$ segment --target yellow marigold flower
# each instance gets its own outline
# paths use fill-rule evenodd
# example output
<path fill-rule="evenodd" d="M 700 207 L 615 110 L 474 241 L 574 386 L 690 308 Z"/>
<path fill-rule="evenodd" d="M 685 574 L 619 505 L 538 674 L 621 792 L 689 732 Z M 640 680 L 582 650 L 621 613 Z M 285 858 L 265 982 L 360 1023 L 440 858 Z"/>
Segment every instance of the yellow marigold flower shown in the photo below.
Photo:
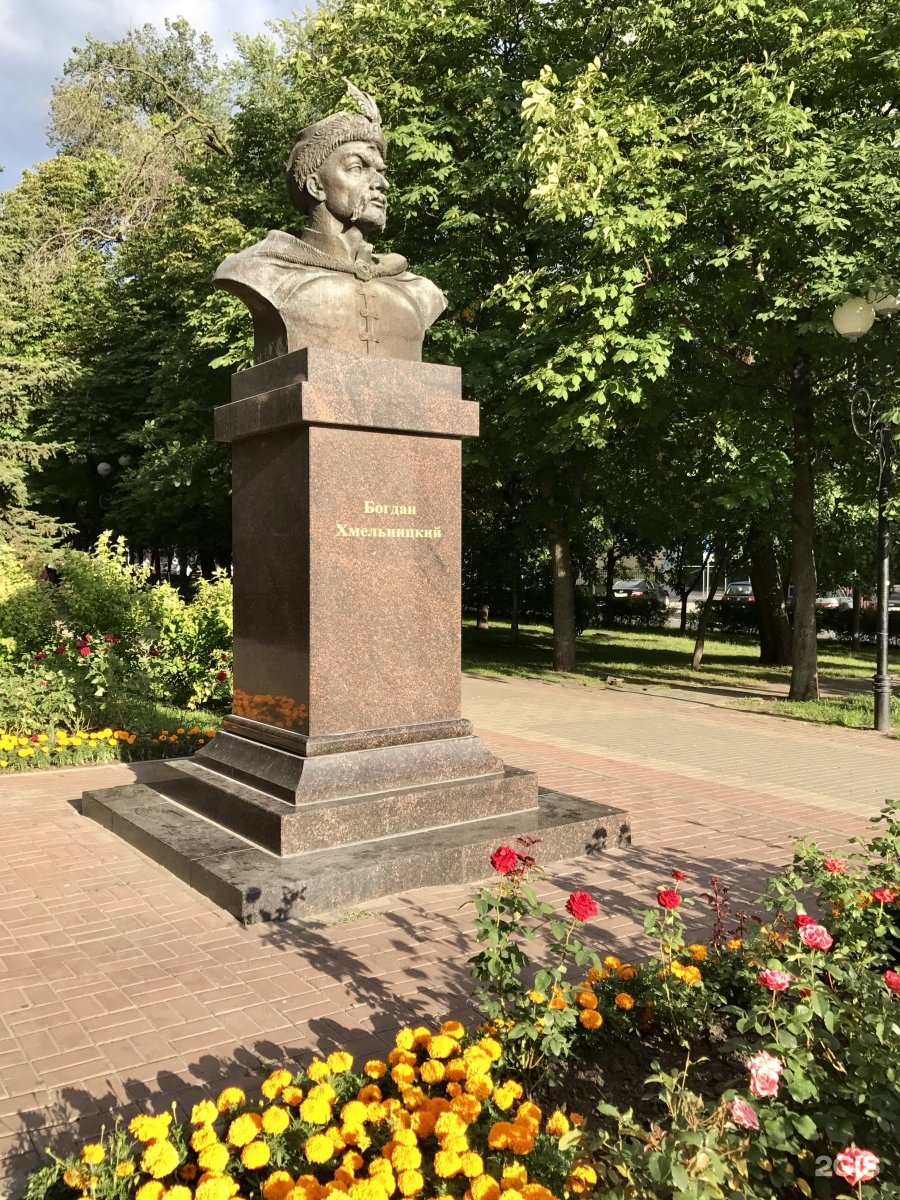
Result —
<path fill-rule="evenodd" d="M 91 1143 L 83 1146 L 80 1153 L 82 1161 L 88 1165 L 96 1165 L 102 1162 L 105 1157 L 105 1149 L 101 1144 Z"/>
<path fill-rule="evenodd" d="M 361 1154 L 354 1150 L 348 1149 L 342 1157 L 342 1167 L 347 1171 L 352 1174 L 361 1169 L 364 1164 L 364 1160 Z"/>
<path fill-rule="evenodd" d="M 80 1168 L 68 1168 L 63 1174 L 63 1180 L 69 1187 L 82 1189 L 88 1187 L 90 1180 L 90 1173 Z"/>
<path fill-rule="evenodd" d="M 696 962 L 702 962 L 707 958 L 708 950 L 705 944 L 696 943 L 688 945 L 687 950 L 692 960 Z"/>
<path fill-rule="evenodd" d="M 461 1082 L 467 1078 L 468 1070 L 466 1061 L 461 1057 L 457 1057 L 449 1060 L 445 1064 L 445 1079 L 448 1081 Z M 489 1065 L 486 1069 L 485 1070 L 489 1069 Z"/>
<path fill-rule="evenodd" d="M 278 1170 L 268 1176 L 262 1185 L 262 1193 L 264 1200 L 284 1200 L 294 1185 L 293 1177 L 287 1171 Z"/>
<path fill-rule="evenodd" d="M 462 1161 L 460 1156 L 456 1151 L 440 1150 L 434 1156 L 434 1171 L 441 1178 L 450 1178 L 460 1173 L 462 1169 Z"/>
<path fill-rule="evenodd" d="M 603 1019 L 602 1014 L 598 1011 L 589 1009 L 585 1009 L 579 1015 L 579 1022 L 586 1030 L 595 1030 L 601 1027 L 603 1023 Z"/>
<path fill-rule="evenodd" d="M 438 1117 L 435 1126 L 435 1135 L 442 1141 L 449 1137 L 455 1137 L 466 1134 L 466 1123 L 460 1115 L 451 1109 L 441 1113 Z"/>
<path fill-rule="evenodd" d="M 527 994 L 528 998 L 533 1004 L 540 1005 L 545 1004 L 547 999 L 546 995 L 543 991 L 532 989 Z"/>
<path fill-rule="evenodd" d="M 118 1163 L 115 1169 L 115 1175 L 119 1178 L 127 1178 L 133 1175 L 135 1170 L 135 1165 L 132 1160 L 127 1159 Z"/>
<path fill-rule="evenodd" d="M 552 1192 L 541 1184 L 531 1183 L 522 1186 L 521 1193 L 525 1200 L 555 1200 Z"/>
<path fill-rule="evenodd" d="M 345 1073 L 351 1070 L 353 1065 L 353 1056 L 349 1053 L 345 1051 L 337 1051 L 330 1054 L 327 1059 L 327 1064 L 331 1072 L 335 1074 Z"/>
<path fill-rule="evenodd" d="M 300 1104 L 299 1110 L 301 1119 L 308 1124 L 325 1125 L 331 1120 L 331 1106 L 323 1100 L 309 1097 Z"/>
<path fill-rule="evenodd" d="M 262 1083 L 260 1089 L 263 1096 L 269 1100 L 277 1099 L 285 1087 L 292 1083 L 293 1077 L 290 1071 L 283 1068 L 274 1070 Z"/>
<path fill-rule="evenodd" d="M 307 1077 L 315 1082 L 320 1082 L 326 1080 L 331 1073 L 329 1066 L 326 1062 L 316 1057 L 312 1061 L 306 1071 Z"/>
<path fill-rule="evenodd" d="M 603 966 L 609 970 L 617 971 L 622 964 L 620 959 L 614 955 L 608 955 L 603 960 Z"/>
<path fill-rule="evenodd" d="M 217 1107 L 210 1099 L 204 1099 L 193 1106 L 190 1119 L 191 1123 L 196 1125 L 211 1124 L 217 1119 L 218 1113 Z"/>
<path fill-rule="evenodd" d="M 198 1164 L 203 1170 L 220 1174 L 224 1172 L 228 1163 L 230 1155 L 228 1147 L 222 1143 L 216 1142 L 205 1147 L 198 1153 Z"/>
<path fill-rule="evenodd" d="M 288 1085 L 283 1090 L 281 1096 L 282 1102 L 292 1107 L 298 1106 L 302 1102 L 304 1094 L 302 1089 L 293 1085 Z"/>
<path fill-rule="evenodd" d="M 492 1062 L 496 1062 L 502 1057 L 502 1046 L 496 1039 L 489 1037 L 482 1037 L 477 1044 L 479 1049 L 483 1051 Z"/>
<path fill-rule="evenodd" d="M 692 985 L 698 983 L 702 980 L 702 972 L 695 966 L 688 966 L 683 969 L 682 979 L 685 984 Z"/>
<path fill-rule="evenodd" d="M 359 1099 L 353 1099 L 344 1104 L 340 1111 L 340 1116 L 343 1123 L 350 1126 L 361 1126 L 365 1121 L 367 1117 L 367 1109 L 366 1104 Z"/>
<path fill-rule="evenodd" d="M 166 1138 L 172 1121 L 172 1113 L 165 1113 L 155 1116 L 140 1114 L 134 1117 L 129 1124 L 128 1129 L 137 1140 L 146 1143 Z"/>
<path fill-rule="evenodd" d="M 401 1195 L 405 1197 L 413 1196 L 422 1191 L 425 1185 L 424 1176 L 417 1170 L 411 1169 L 400 1172 L 397 1178 L 397 1187 Z"/>
<path fill-rule="evenodd" d="M 305 1144 L 304 1151 L 308 1160 L 313 1163 L 325 1163 L 334 1155 L 335 1149 L 332 1139 L 325 1134 L 319 1133 L 311 1136 Z"/>
<path fill-rule="evenodd" d="M 241 1161 L 244 1167 L 250 1170 L 256 1170 L 266 1165 L 270 1160 L 271 1152 L 267 1142 L 260 1140 L 254 1140 L 243 1147 L 241 1154 Z"/>
<path fill-rule="evenodd" d="M 554 987 L 552 996 L 548 1006 L 551 1010 L 561 1011 L 568 1008 L 568 1004 L 561 989 Z"/>
<path fill-rule="evenodd" d="M 506 1111 L 511 1108 L 516 1098 L 515 1092 L 508 1082 L 495 1088 L 492 1096 L 492 1100 L 495 1106 L 502 1111 Z"/>
<path fill-rule="evenodd" d="M 268 1134 L 277 1135 L 282 1133 L 288 1128 L 290 1121 L 290 1114 L 284 1107 L 273 1105 L 264 1110 L 262 1117 L 262 1130 Z"/>
<path fill-rule="evenodd" d="M 218 1138 L 214 1129 L 209 1125 L 203 1125 L 192 1134 L 190 1141 L 190 1145 L 195 1152 L 199 1152 L 212 1145 L 218 1144 Z"/>
<path fill-rule="evenodd" d="M 596 1171 L 588 1164 L 576 1164 L 570 1172 L 568 1183 L 570 1190 L 578 1194 L 586 1192 L 595 1186 L 597 1181 Z"/>
<path fill-rule="evenodd" d="M 728 950 L 735 951 L 742 948 L 743 942 L 741 938 L 731 938 L 726 943 L 726 947 Z"/>
<path fill-rule="evenodd" d="M 239 1192 L 239 1185 L 234 1179 L 227 1175 L 214 1175 L 209 1178 L 205 1177 L 201 1179 L 195 1191 L 195 1200 L 230 1200 Z"/>
<path fill-rule="evenodd" d="M 614 1000 L 615 1006 L 624 1011 L 628 1011 L 634 1008 L 634 998 L 628 993 L 623 992 L 616 995 Z"/>
<path fill-rule="evenodd" d="M 385 1103 L 379 1102 L 372 1102 L 367 1105 L 367 1120 L 372 1123 L 376 1124 L 385 1120 L 388 1115 L 388 1110 Z"/>
<path fill-rule="evenodd" d="M 421 1078 L 425 1083 L 432 1084 L 438 1083 L 444 1078 L 445 1070 L 444 1064 L 438 1060 L 430 1059 L 421 1065 L 420 1074 Z"/>
<path fill-rule="evenodd" d="M 383 1077 L 387 1070 L 387 1066 L 383 1061 L 377 1060 L 370 1060 L 365 1063 L 363 1070 L 365 1074 L 371 1078 L 376 1079 Z"/>
<path fill-rule="evenodd" d="M 484 1173 L 484 1162 L 482 1156 L 474 1151 L 468 1150 L 460 1154 L 461 1164 L 461 1173 L 470 1179 L 475 1179 Z"/>
<path fill-rule="evenodd" d="M 432 1031 L 424 1025 L 420 1025 L 413 1029 L 414 1039 L 414 1047 L 422 1046 L 426 1045 L 432 1035 Z"/>
<path fill-rule="evenodd" d="M 257 1112 L 246 1112 L 235 1118 L 231 1123 L 229 1127 L 226 1140 L 234 1147 L 243 1147 L 256 1138 L 262 1127 L 262 1118 Z"/>
<path fill-rule="evenodd" d="M 485 1075 L 476 1075 L 466 1081 L 465 1088 L 466 1093 L 471 1095 L 478 1100 L 485 1100 L 491 1093 L 493 1086 L 489 1076 Z"/>
<path fill-rule="evenodd" d="M 405 1027 L 399 1030 L 395 1037 L 395 1046 L 399 1049 L 406 1051 L 410 1051 L 414 1046 L 416 1038 L 415 1032 L 411 1028 Z"/>
<path fill-rule="evenodd" d="M 431 1057 L 435 1059 L 447 1059 L 458 1050 L 458 1042 L 453 1038 L 445 1034 L 438 1034 L 431 1038 L 428 1044 L 428 1051 Z"/>
<path fill-rule="evenodd" d="M 337 1126 L 332 1125 L 324 1131 L 325 1135 L 329 1137 L 336 1151 L 341 1151 L 346 1147 L 340 1130 Z"/>
<path fill-rule="evenodd" d="M 295 1187 L 289 1192 L 287 1200 L 316 1200 L 323 1195 L 323 1187 L 314 1176 L 305 1173 L 297 1179 Z"/>
<path fill-rule="evenodd" d="M 450 1019 L 442 1023 L 440 1027 L 439 1033 L 450 1037 L 458 1041 L 464 1037 L 466 1032 L 464 1025 L 457 1020 Z"/>
<path fill-rule="evenodd" d="M 576 1002 L 581 1009 L 594 1009 L 598 1007 L 598 1001 L 596 996 L 592 990 L 578 991 L 575 997 Z"/>
<path fill-rule="evenodd" d="M 399 1145 L 393 1149 L 390 1158 L 391 1164 L 397 1172 L 416 1169 L 420 1167 L 422 1162 L 422 1154 L 418 1148 L 409 1146 Z"/>
<path fill-rule="evenodd" d="M 246 1099 L 244 1092 L 239 1087 L 227 1087 L 220 1094 L 216 1101 L 216 1107 L 220 1113 L 224 1113 L 230 1109 L 244 1104 Z"/>
<path fill-rule="evenodd" d="M 556 1110 L 548 1119 L 546 1123 L 545 1129 L 548 1134 L 555 1137 L 561 1137 L 570 1130 L 570 1122 L 564 1113 L 560 1110 Z"/>
<path fill-rule="evenodd" d="M 167 1189 L 164 1195 L 164 1200 L 193 1200 L 193 1191 L 183 1184 L 178 1184 Z"/>
<path fill-rule="evenodd" d="M 522 1194 L 518 1189 L 512 1188 L 506 1188 L 502 1190 L 501 1189 L 500 1200 L 524 1200 Z"/>
<path fill-rule="evenodd" d="M 521 1163 L 511 1163 L 503 1167 L 501 1178 L 501 1184 L 518 1188 L 528 1183 L 528 1174 L 525 1165 Z"/>
<path fill-rule="evenodd" d="M 391 1072 L 391 1077 L 398 1086 L 405 1084 L 411 1084 L 416 1079 L 416 1069 L 411 1065 L 404 1063 L 400 1063 L 393 1068 Z"/>
<path fill-rule="evenodd" d="M 141 1169 L 155 1179 L 160 1179 L 173 1172 L 178 1165 L 180 1158 L 179 1152 L 173 1144 L 166 1139 L 149 1144 L 144 1151 L 141 1161 Z"/>
<path fill-rule="evenodd" d="M 469 1191 L 470 1190 L 473 1200 L 499 1200 L 500 1194 L 500 1187 L 498 1181 L 488 1174 L 484 1174 L 472 1180 Z"/>
<path fill-rule="evenodd" d="M 157 1181 L 153 1180 L 142 1185 L 137 1191 L 135 1195 L 135 1200 L 162 1200 L 166 1190 L 165 1185 Z"/>

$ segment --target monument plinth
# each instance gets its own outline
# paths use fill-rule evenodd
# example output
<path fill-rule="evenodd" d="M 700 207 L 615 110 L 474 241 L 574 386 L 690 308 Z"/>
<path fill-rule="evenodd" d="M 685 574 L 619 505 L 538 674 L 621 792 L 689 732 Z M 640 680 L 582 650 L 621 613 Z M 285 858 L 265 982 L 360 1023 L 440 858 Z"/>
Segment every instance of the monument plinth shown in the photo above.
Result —
<path fill-rule="evenodd" d="M 303 130 L 287 164 L 288 189 L 308 221 L 300 238 L 278 231 L 225 260 L 214 282 L 242 299 L 253 315 L 256 365 L 233 377 L 232 402 L 215 411 L 216 438 L 233 446 L 234 699 L 220 733 L 190 759 L 172 762 L 159 782 L 85 793 L 82 809 L 242 919 L 280 919 L 340 908 L 411 887 L 481 878 L 494 847 L 524 836 L 540 838 L 542 860 L 588 854 L 628 841 L 628 820 L 622 811 L 538 788 L 535 774 L 506 767 L 475 735 L 460 711 L 461 440 L 478 434 L 478 405 L 463 400 L 458 369 L 420 362 L 424 334 L 446 305 L 434 283 L 409 271 L 402 255 L 376 255 L 365 238 L 385 225 L 385 142 L 375 101 L 349 85 L 362 113 L 337 113 Z"/>

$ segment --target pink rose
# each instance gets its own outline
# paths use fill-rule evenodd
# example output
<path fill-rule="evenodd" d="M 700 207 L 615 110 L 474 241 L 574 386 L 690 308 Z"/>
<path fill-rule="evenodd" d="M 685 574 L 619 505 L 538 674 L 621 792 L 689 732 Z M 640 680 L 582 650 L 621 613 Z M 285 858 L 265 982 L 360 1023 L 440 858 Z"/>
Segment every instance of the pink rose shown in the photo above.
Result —
<path fill-rule="evenodd" d="M 749 1059 L 747 1064 L 750 1072 L 750 1092 L 759 1098 L 770 1098 L 778 1095 L 779 1079 L 783 1070 L 783 1064 L 781 1060 L 765 1051 L 759 1051 Z"/>
<path fill-rule="evenodd" d="M 565 906 L 570 915 L 578 921 L 585 921 L 597 915 L 599 907 L 589 893 L 582 891 L 576 891 L 570 895 Z"/>
<path fill-rule="evenodd" d="M 87 657 L 91 654 L 91 650 L 89 646 L 85 645 L 81 645 L 79 649 L 79 655 L 83 657 Z"/>
<path fill-rule="evenodd" d="M 895 894 L 890 888 L 885 887 L 881 888 L 873 889 L 872 894 L 873 899 L 883 904 L 889 904 L 893 902 L 895 898 Z"/>
<path fill-rule="evenodd" d="M 813 925 L 817 923 L 815 918 L 805 913 L 798 913 L 794 919 L 794 924 L 797 929 L 803 928 L 805 926 Z"/>
<path fill-rule="evenodd" d="M 493 853 L 490 858 L 491 865 L 497 871 L 502 874 L 508 874 L 516 870 L 519 865 L 518 857 L 515 851 L 509 846 L 500 846 Z"/>
<path fill-rule="evenodd" d="M 751 1130 L 759 1130 L 759 1120 L 755 1109 L 744 1099 L 738 1097 L 730 1101 L 727 1105 L 731 1119 L 738 1127 Z"/>
<path fill-rule="evenodd" d="M 843 873 L 847 867 L 847 859 L 826 857 L 823 861 L 823 866 L 825 870 L 831 873 Z"/>
<path fill-rule="evenodd" d="M 759 973 L 758 978 L 758 982 L 763 986 L 774 992 L 780 992 L 786 990 L 790 985 L 793 979 L 793 976 L 783 971 L 775 969 L 766 969 Z"/>
<path fill-rule="evenodd" d="M 815 923 L 802 926 L 799 931 L 799 936 L 802 943 L 808 948 L 826 951 L 830 949 L 833 944 L 833 939 L 825 927 Z"/>
<path fill-rule="evenodd" d="M 855 1187 L 862 1183 L 870 1181 L 877 1176 L 880 1160 L 873 1152 L 851 1145 L 835 1156 L 833 1169 L 835 1174 L 844 1179 L 851 1187 Z"/>
<path fill-rule="evenodd" d="M 890 991 L 895 994 L 900 994 L 900 972 L 889 969 L 884 971 L 883 978 Z"/>
<path fill-rule="evenodd" d="M 662 889 L 657 894 L 657 900 L 659 905 L 663 908 L 669 910 L 673 910 L 678 908 L 682 901 L 681 896 L 673 889 Z"/>

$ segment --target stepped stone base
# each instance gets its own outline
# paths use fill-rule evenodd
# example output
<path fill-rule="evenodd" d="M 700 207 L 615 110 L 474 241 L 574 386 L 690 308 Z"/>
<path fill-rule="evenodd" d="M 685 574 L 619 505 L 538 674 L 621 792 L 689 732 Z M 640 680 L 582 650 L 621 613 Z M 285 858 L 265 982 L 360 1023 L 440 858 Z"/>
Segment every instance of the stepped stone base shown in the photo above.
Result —
<path fill-rule="evenodd" d="M 488 857 L 496 846 L 524 836 L 539 837 L 541 861 L 597 854 L 630 841 L 629 820 L 624 811 L 536 787 L 534 774 L 507 768 L 501 776 L 434 784 L 301 806 L 303 810 L 234 779 L 224 782 L 193 759 L 172 767 L 166 778 L 150 786 L 136 784 L 84 793 L 82 814 L 98 821 L 242 921 L 272 921 L 315 916 L 411 888 L 476 880 L 489 874 Z"/>

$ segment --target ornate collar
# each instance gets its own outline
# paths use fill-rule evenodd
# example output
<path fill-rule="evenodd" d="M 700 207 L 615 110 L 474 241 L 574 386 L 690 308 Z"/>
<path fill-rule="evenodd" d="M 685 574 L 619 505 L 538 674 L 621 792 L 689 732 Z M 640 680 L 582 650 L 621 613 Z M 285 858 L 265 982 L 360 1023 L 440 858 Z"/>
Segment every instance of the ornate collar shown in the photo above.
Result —
<path fill-rule="evenodd" d="M 385 276 L 394 276 L 404 273 L 408 266 L 407 260 L 399 254 L 375 255 L 367 243 L 357 259 L 352 261 L 318 248 L 313 244 L 313 237 L 326 245 L 332 240 L 315 234 L 298 238 L 282 231 L 274 230 L 269 232 L 258 251 L 260 256 L 295 265 L 330 270 L 353 275 L 362 281 Z"/>

